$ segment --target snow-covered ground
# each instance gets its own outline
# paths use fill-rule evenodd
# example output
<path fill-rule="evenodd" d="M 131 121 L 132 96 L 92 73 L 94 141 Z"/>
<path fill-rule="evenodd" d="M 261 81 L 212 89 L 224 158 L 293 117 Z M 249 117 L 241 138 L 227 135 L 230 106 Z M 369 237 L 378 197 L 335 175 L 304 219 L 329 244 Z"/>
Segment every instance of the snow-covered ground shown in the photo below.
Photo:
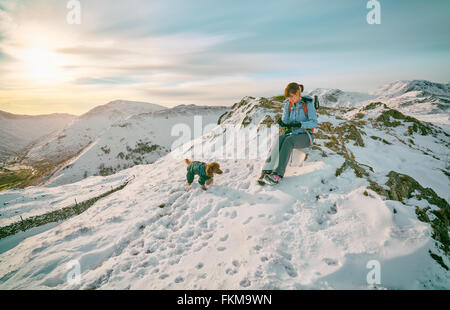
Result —
<path fill-rule="evenodd" d="M 108 188 L 134 176 L 125 188 L 101 199 L 83 213 L 55 225 L 51 225 L 20 241 L 12 241 L 0 247 L 0 289 L 259 289 L 369 289 L 375 286 L 367 283 L 368 262 L 379 262 L 381 282 L 374 287 L 384 289 L 450 289 L 450 273 L 430 256 L 430 251 L 442 258 L 445 265 L 450 266 L 449 258 L 432 237 L 433 229 L 429 223 L 420 221 L 416 214 L 416 206 L 435 210 L 437 206 L 413 197 L 402 202 L 387 199 L 370 188 L 369 179 L 385 187 L 388 171 L 408 174 L 423 186 L 431 188 L 448 203 L 449 199 L 448 158 L 449 132 L 433 126 L 433 134 L 408 133 L 409 122 L 403 121 L 395 127 L 385 127 L 373 121 L 388 109 L 381 106 L 365 110 L 361 107 L 351 111 L 328 110 L 319 116 L 319 124 L 329 123 L 337 133 L 338 127 L 351 121 L 361 121 L 357 127 L 364 145 L 358 145 L 351 139 L 344 145 L 357 163 L 371 167 L 367 176 L 357 177 L 351 168 L 337 172 L 346 159 L 326 137 L 316 138 L 316 148 L 307 150 L 308 158 L 303 162 L 292 161 L 280 185 L 261 187 L 255 183 L 262 167 L 263 158 L 236 159 L 228 156 L 229 150 L 251 154 L 250 145 L 263 136 L 266 126 L 279 112 L 280 103 L 272 101 L 270 105 L 261 98 L 245 97 L 242 102 L 221 119 L 221 123 L 209 132 L 161 157 L 151 164 L 135 166 L 108 177 L 89 177 L 70 185 L 51 187 L 30 187 L 23 190 L 8 190 L 0 193 L 0 202 L 7 203 L 5 207 L 0 205 L 1 220 L 8 222 L 16 210 L 26 215 L 45 213 L 53 202 L 52 208 L 61 208 L 73 197 L 85 197 L 102 192 L 102 185 Z M 186 167 L 183 157 L 219 162 L 224 173 L 215 177 L 214 183 L 204 192 L 196 182 L 189 191 L 185 184 Z M 81 268 L 80 282 L 74 283 L 66 279 L 74 259 Z M 244 149 L 225 136 L 247 136 L 249 140 Z M 204 152 L 201 157 L 194 157 L 191 152 L 200 147 Z M 331 136 L 324 125 L 319 132 Z"/>
<path fill-rule="evenodd" d="M 343 90 L 335 89 L 318 88 L 310 92 L 305 93 L 313 97 L 317 95 L 320 103 L 328 107 L 341 107 L 348 108 L 361 105 L 369 101 L 372 101 L 378 97 L 373 95 L 363 93 L 342 91 Z"/>

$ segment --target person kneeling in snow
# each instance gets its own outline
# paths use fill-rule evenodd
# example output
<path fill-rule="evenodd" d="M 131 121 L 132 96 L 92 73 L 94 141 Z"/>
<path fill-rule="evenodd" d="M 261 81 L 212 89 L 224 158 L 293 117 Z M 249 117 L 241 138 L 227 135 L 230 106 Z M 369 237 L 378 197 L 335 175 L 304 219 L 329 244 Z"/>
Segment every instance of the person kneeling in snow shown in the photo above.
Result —
<path fill-rule="evenodd" d="M 264 165 L 260 178 L 261 181 L 270 184 L 277 184 L 284 175 L 288 161 L 291 155 L 293 149 L 301 149 L 306 148 L 312 145 L 314 137 L 314 128 L 318 126 L 316 111 L 313 98 L 300 95 L 304 88 L 303 85 L 294 82 L 287 85 L 285 92 L 285 98 L 282 118 L 277 123 L 286 129 L 284 134 L 279 136 L 271 152 Z"/>

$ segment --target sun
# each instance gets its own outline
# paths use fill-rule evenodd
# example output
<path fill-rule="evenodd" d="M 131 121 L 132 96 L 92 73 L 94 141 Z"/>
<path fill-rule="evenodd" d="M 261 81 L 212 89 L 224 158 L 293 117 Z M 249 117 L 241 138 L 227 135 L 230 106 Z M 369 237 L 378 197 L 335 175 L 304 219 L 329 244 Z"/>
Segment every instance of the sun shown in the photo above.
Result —
<path fill-rule="evenodd" d="M 20 67 L 21 75 L 28 79 L 32 80 L 37 83 L 51 83 L 60 81 L 64 78 L 63 63 L 62 57 L 56 53 L 55 53 L 50 50 L 40 47 L 32 47 L 21 50 L 18 54 L 18 57 L 21 63 Z"/>

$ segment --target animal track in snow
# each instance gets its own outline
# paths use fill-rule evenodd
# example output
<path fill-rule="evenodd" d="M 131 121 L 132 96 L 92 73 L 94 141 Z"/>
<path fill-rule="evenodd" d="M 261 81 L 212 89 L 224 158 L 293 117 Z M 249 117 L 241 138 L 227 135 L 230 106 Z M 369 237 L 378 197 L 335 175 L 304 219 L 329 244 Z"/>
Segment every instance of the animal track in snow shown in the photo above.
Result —
<path fill-rule="evenodd" d="M 250 182 L 246 182 L 242 183 L 239 187 L 241 189 L 248 189 L 250 185 Z"/>
<path fill-rule="evenodd" d="M 178 277 L 173 281 L 176 283 L 180 283 L 184 281 L 184 278 L 180 276 Z"/>
<path fill-rule="evenodd" d="M 337 208 L 336 203 L 334 203 L 327 212 L 329 214 L 336 214 L 337 212 Z"/>
<path fill-rule="evenodd" d="M 251 281 L 247 278 L 244 279 L 240 281 L 240 286 L 245 287 L 249 287 L 251 285 Z"/>
<path fill-rule="evenodd" d="M 237 217 L 237 211 L 235 210 L 231 213 L 230 218 L 231 219 L 233 219 Z"/>
<path fill-rule="evenodd" d="M 251 216 L 247 218 L 245 222 L 243 222 L 243 225 L 245 225 L 249 223 L 253 218 L 252 216 Z"/>
<path fill-rule="evenodd" d="M 326 264 L 330 266 L 334 266 L 338 265 L 338 261 L 333 259 L 328 258 L 324 258 L 322 261 L 326 263 Z"/>
<path fill-rule="evenodd" d="M 202 274 L 197 277 L 200 279 L 206 279 L 207 278 L 207 274 L 205 273 Z"/>

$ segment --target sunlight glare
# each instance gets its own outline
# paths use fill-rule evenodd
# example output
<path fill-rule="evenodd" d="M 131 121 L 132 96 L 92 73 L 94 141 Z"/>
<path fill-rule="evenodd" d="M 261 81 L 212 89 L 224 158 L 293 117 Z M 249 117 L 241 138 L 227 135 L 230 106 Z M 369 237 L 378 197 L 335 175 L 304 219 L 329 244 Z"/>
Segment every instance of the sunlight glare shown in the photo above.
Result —
<path fill-rule="evenodd" d="M 60 81 L 63 77 L 63 71 L 61 67 L 63 63 L 61 57 L 57 54 L 50 51 L 46 49 L 38 47 L 34 47 L 27 49 L 23 50 L 19 53 L 19 57 L 22 62 L 22 68 L 21 73 L 27 78 L 37 83 L 46 83 L 51 82 L 51 83 Z"/>

